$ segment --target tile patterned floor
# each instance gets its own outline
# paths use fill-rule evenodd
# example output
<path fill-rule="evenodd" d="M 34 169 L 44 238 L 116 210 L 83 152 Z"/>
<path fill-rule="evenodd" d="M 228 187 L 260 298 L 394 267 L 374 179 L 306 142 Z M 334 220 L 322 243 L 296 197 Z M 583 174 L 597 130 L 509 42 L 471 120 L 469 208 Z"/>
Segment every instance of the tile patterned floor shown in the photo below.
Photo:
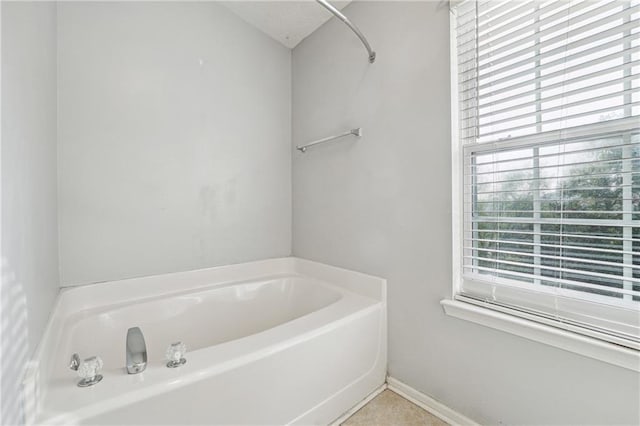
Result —
<path fill-rule="evenodd" d="M 344 422 L 340 426 L 440 426 L 447 426 L 447 424 L 433 415 L 395 393 L 389 390 L 385 390 L 364 406 Z"/>

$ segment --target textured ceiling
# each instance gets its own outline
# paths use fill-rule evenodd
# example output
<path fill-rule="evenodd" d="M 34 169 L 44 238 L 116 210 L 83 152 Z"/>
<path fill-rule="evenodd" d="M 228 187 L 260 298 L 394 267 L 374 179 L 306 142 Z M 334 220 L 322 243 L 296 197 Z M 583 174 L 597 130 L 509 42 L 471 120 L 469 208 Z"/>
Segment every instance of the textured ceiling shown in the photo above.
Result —
<path fill-rule="evenodd" d="M 248 23 L 252 25 L 289 48 L 293 48 L 301 41 L 333 16 L 330 12 L 313 0 L 305 1 L 224 1 L 220 2 Z M 331 4 L 340 9 L 344 8 L 351 1 L 335 1 Z"/>

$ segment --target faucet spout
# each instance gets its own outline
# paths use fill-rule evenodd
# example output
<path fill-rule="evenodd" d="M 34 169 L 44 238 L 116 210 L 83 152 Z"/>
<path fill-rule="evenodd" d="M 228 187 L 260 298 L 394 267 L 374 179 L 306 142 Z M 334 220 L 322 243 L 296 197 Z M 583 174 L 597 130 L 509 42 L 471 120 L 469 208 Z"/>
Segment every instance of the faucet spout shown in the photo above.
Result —
<path fill-rule="evenodd" d="M 138 327 L 133 327 L 128 329 L 126 341 L 126 366 L 128 374 L 136 374 L 145 370 L 147 362 L 147 352 L 144 337 L 140 328 Z"/>

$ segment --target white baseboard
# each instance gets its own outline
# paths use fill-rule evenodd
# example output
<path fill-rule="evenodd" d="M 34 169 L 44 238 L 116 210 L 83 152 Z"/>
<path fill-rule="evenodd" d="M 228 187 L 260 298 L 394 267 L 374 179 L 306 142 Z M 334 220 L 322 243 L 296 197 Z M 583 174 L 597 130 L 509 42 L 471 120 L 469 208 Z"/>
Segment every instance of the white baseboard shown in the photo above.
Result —
<path fill-rule="evenodd" d="M 330 424 L 330 426 L 338 426 L 344 422 L 359 410 L 387 388 L 387 384 L 385 383 L 375 390 L 365 398 L 337 419 Z"/>
<path fill-rule="evenodd" d="M 465 416 L 452 409 L 428 396 L 418 391 L 406 384 L 392 377 L 387 377 L 387 388 L 398 394 L 451 425 L 458 426 L 477 426 L 477 423 Z"/>

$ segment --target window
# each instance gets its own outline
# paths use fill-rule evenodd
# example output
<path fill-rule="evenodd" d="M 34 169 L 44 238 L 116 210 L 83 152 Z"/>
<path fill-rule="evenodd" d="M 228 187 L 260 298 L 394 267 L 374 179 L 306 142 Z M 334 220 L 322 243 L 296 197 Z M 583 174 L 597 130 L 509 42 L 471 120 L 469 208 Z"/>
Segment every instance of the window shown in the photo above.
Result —
<path fill-rule="evenodd" d="M 640 0 L 562 1 L 466 1 L 458 3 L 454 9 L 453 73 L 457 78 L 457 132 L 454 151 L 460 154 L 454 182 L 459 182 L 457 204 L 461 215 L 457 237 L 459 278 L 454 298 L 635 349 L 640 349 Z"/>

